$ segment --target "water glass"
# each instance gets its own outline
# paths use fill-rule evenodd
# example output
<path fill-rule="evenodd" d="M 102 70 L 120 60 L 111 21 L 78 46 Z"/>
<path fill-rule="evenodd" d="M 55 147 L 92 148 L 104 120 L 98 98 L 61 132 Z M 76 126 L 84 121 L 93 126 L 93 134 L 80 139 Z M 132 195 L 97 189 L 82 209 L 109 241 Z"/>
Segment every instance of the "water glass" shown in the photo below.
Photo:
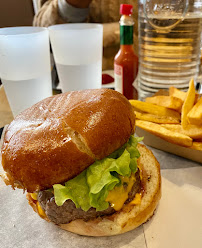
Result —
<path fill-rule="evenodd" d="M 196 79 L 199 71 L 200 59 L 200 54 L 202 26 L 202 1 L 200 0 L 150 0 L 139 0 L 139 69 L 138 80 L 139 96 L 142 101 L 146 96 L 150 96 L 160 89 L 167 89 L 171 86 L 174 86 L 182 90 L 187 90 L 190 79 L 192 78 Z"/>
<path fill-rule="evenodd" d="M 52 95 L 51 73 L 50 60 L 50 50 L 48 30 L 46 28 L 34 27 L 13 27 L 9 28 L 0 28 L 0 77 L 4 86 L 7 97 L 14 117 L 22 111 L 43 99 Z"/>
<path fill-rule="evenodd" d="M 49 27 L 50 38 L 54 57 L 55 60 L 62 92 L 65 92 L 75 90 L 90 89 L 101 88 L 102 57 L 103 29 L 102 25 L 98 24 L 89 24 L 81 23 L 79 24 L 68 24 L 56 25 Z"/>

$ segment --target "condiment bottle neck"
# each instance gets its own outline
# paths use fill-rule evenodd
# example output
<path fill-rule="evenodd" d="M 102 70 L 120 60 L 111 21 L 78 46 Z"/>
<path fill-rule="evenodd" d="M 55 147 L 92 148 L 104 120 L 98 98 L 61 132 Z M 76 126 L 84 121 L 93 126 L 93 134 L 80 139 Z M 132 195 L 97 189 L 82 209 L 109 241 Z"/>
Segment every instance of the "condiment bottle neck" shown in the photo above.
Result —
<path fill-rule="evenodd" d="M 134 54 L 134 48 L 133 44 L 125 45 L 127 44 L 123 44 L 121 45 L 120 46 L 120 50 L 124 51 L 125 52 L 133 52 Z"/>
<path fill-rule="evenodd" d="M 134 22 L 132 17 L 128 15 L 122 15 L 120 21 L 120 45 L 132 45 L 133 43 L 133 28 Z"/>
<path fill-rule="evenodd" d="M 129 26 L 133 26 L 134 25 L 134 21 L 131 15 L 122 15 L 119 22 L 121 26 L 125 25 Z"/>

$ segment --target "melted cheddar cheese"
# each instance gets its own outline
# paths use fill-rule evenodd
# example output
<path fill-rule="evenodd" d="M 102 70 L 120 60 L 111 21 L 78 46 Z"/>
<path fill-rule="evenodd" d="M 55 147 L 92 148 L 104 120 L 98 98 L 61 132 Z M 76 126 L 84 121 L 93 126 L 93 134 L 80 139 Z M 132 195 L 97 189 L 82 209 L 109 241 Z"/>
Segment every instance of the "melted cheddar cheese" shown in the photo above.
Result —
<path fill-rule="evenodd" d="M 46 215 L 42 208 L 41 207 L 38 201 L 37 202 L 36 204 L 38 213 L 41 217 L 46 217 Z"/>
<path fill-rule="evenodd" d="M 121 184 L 121 186 L 115 186 L 114 189 L 109 192 L 107 197 L 106 200 L 106 201 L 110 203 L 113 208 L 117 211 L 119 211 L 123 206 L 125 202 L 128 198 L 128 195 L 132 189 L 134 182 L 135 184 L 136 179 L 134 173 L 132 173 L 130 177 L 128 177 L 120 176 Z M 37 201 L 37 203 L 36 204 L 39 215 L 45 217 L 46 215 L 42 208 L 37 200 L 37 193 L 32 193 L 30 194 L 33 199 Z M 135 198 L 129 203 L 132 205 L 138 205 L 141 203 L 142 195 L 141 193 L 136 193 Z M 140 178 L 142 181 L 142 168 L 141 164 L 138 164 L 138 166 L 140 173 Z"/>
<path fill-rule="evenodd" d="M 132 205 L 139 205 L 141 203 L 142 195 L 141 193 L 136 193 L 135 198 L 129 203 Z"/>
<path fill-rule="evenodd" d="M 30 194 L 32 198 L 32 199 L 37 200 L 37 195 L 39 194 L 35 193 L 30 193 Z"/>
<path fill-rule="evenodd" d="M 117 211 L 119 211 L 122 207 L 125 202 L 128 198 L 128 195 L 131 190 L 133 185 L 136 180 L 136 179 L 133 173 L 132 174 L 130 177 L 126 177 L 120 176 L 121 182 L 121 186 L 115 186 L 113 190 L 109 192 L 108 197 L 107 195 L 106 201 L 111 203 L 111 206 Z"/>
<path fill-rule="evenodd" d="M 47 216 L 46 215 L 44 211 L 40 205 L 37 199 L 38 194 L 36 193 L 30 193 L 31 196 L 33 200 L 37 201 L 36 204 L 37 211 L 39 215 L 43 218 Z"/>

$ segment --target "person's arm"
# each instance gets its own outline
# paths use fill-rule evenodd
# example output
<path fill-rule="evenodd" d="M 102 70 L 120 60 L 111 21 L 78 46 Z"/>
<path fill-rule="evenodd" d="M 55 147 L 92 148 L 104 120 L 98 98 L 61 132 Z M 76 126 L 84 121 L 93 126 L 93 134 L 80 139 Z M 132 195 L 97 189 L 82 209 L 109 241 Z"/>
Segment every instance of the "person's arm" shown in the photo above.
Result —
<path fill-rule="evenodd" d="M 43 4 L 41 8 L 37 14 L 34 18 L 33 25 L 36 26 L 48 26 L 56 24 L 71 22 L 85 22 L 87 19 L 89 11 L 88 7 L 92 0 L 81 0 L 83 1 L 77 0 L 48 0 Z M 44 3 L 44 0 L 40 0 L 41 2 L 43 1 Z"/>
<path fill-rule="evenodd" d="M 58 9 L 58 0 L 48 0 L 44 2 L 44 0 L 39 0 L 40 5 L 41 7 L 38 12 L 35 16 L 33 21 L 33 25 L 36 26 L 41 26 L 46 27 L 56 24 L 66 23 L 65 22 L 59 14 Z"/>

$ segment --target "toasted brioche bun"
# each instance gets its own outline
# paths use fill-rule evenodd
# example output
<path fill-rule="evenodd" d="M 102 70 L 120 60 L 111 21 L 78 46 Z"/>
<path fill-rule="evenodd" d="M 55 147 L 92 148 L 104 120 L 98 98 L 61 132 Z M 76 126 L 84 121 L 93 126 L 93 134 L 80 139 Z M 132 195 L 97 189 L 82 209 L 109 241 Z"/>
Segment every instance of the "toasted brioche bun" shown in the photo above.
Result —
<path fill-rule="evenodd" d="M 134 133 L 135 117 L 131 106 L 128 100 L 121 94 L 115 91 L 107 89 L 99 89 L 97 90 L 89 90 L 70 92 L 47 98 L 21 113 L 11 122 L 6 131 L 2 148 L 2 164 L 7 176 L 6 183 L 25 189 L 29 192 L 33 192 L 52 187 L 53 184 L 62 183 L 76 176 L 93 163 L 96 159 L 101 159 L 107 156 L 127 142 L 131 134 Z"/>
<path fill-rule="evenodd" d="M 138 163 L 141 168 L 142 172 L 142 183 L 144 188 L 144 192 L 141 201 L 140 205 L 132 205 L 131 203 L 125 204 L 121 210 L 110 216 L 100 217 L 86 222 L 80 219 L 71 222 L 67 224 L 58 225 L 63 229 L 77 234 L 89 236 L 109 236 L 121 234 L 134 229 L 142 224 L 148 220 L 153 214 L 156 208 L 161 196 L 161 182 L 160 167 L 158 162 L 150 150 L 149 150 L 143 145 L 139 144 L 138 147 L 141 155 L 139 159 L 138 158 Z M 36 202 L 28 194 L 27 198 L 28 198 L 30 205 L 33 207 L 34 211 L 38 212 L 37 209 Z M 39 215 L 48 221 L 50 220 L 45 216 Z"/>

